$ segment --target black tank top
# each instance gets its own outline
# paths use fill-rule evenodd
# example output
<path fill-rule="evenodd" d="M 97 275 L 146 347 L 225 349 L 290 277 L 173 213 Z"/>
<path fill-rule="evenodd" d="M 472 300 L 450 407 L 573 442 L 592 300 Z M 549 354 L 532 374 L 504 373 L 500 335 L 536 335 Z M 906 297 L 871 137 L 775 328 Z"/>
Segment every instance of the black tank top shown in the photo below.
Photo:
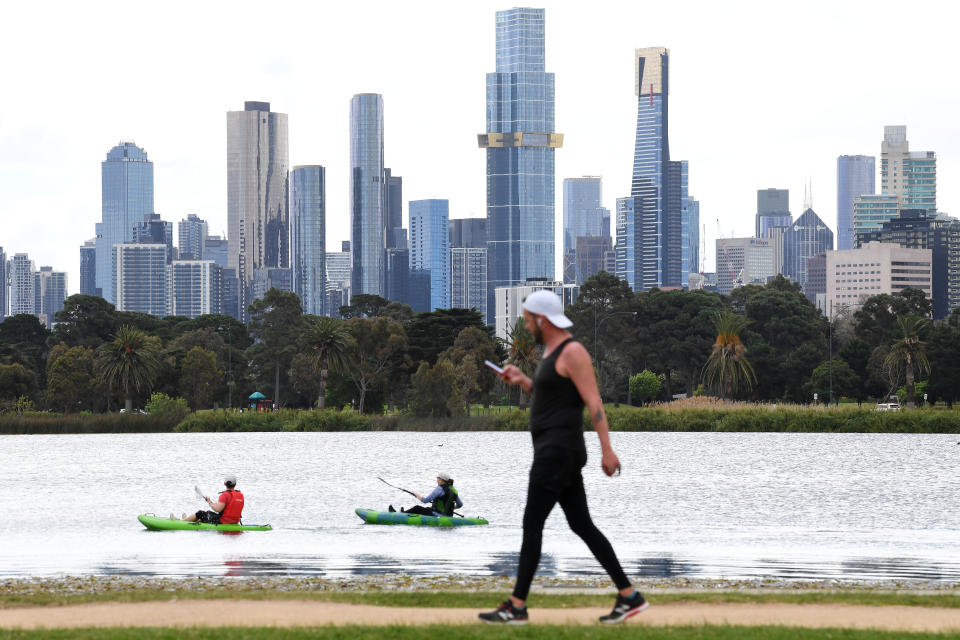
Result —
<path fill-rule="evenodd" d="M 583 435 L 583 416 L 584 402 L 572 380 L 557 373 L 555 363 L 564 347 L 574 339 L 569 337 L 540 362 L 533 376 L 533 397 L 530 415 L 530 426 L 535 452 L 550 446 L 556 446 L 575 453 L 585 461 L 586 453 Z"/>

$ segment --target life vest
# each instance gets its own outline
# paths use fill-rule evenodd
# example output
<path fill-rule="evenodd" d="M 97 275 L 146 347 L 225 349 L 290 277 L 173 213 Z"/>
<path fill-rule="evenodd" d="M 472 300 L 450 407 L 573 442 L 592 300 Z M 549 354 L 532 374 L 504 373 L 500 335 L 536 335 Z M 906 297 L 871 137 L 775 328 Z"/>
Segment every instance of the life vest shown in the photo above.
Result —
<path fill-rule="evenodd" d="M 236 524 L 240 522 L 244 503 L 244 496 L 239 490 L 228 490 L 220 493 L 220 495 L 227 494 L 226 506 L 220 515 L 220 522 L 223 524 Z"/>
<path fill-rule="evenodd" d="M 434 500 L 432 504 L 433 510 L 445 516 L 449 516 L 453 514 L 456 502 L 455 497 L 459 495 L 457 489 L 445 483 L 439 486 L 443 489 L 443 495 Z"/>

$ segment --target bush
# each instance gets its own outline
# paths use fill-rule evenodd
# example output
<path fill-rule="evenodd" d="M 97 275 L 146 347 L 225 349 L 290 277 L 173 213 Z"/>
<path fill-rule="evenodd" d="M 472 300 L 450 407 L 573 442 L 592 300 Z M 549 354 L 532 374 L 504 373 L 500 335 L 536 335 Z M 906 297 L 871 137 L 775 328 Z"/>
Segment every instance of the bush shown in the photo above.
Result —
<path fill-rule="evenodd" d="M 186 400 L 180 397 L 172 398 L 164 393 L 154 392 L 145 407 L 148 414 L 169 421 L 173 426 L 178 424 L 191 412 Z"/>

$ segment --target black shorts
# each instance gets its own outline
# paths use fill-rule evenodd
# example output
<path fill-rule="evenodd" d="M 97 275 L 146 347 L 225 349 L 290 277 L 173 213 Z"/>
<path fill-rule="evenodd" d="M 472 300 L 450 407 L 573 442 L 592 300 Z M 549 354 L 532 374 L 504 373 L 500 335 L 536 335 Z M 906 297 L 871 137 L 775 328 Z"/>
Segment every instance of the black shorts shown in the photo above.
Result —
<path fill-rule="evenodd" d="M 212 511 L 199 510 L 195 514 L 198 522 L 204 523 L 215 524 L 220 524 L 220 514 L 216 512 Z"/>

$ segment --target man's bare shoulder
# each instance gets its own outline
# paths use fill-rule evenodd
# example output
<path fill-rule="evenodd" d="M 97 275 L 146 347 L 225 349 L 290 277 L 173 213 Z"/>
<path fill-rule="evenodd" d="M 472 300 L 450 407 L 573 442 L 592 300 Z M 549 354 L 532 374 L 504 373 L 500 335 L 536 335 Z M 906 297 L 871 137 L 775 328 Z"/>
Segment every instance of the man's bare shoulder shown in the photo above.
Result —
<path fill-rule="evenodd" d="M 557 359 L 557 371 L 565 377 L 569 377 L 567 373 L 571 367 L 581 366 L 590 363 L 590 354 L 580 342 L 574 340 L 570 342 L 565 346 Z"/>

